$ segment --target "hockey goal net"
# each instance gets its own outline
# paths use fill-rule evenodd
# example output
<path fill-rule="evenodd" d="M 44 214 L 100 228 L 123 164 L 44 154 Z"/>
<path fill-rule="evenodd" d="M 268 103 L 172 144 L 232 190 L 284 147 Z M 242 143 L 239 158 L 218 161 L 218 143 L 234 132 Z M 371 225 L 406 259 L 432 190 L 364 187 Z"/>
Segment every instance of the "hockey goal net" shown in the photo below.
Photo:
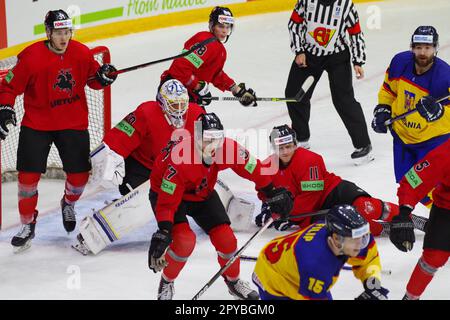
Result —
<path fill-rule="evenodd" d="M 85 89 L 89 112 L 89 124 L 90 142 L 91 150 L 95 147 L 102 141 L 105 131 L 109 129 L 111 125 L 111 88 L 107 87 L 101 90 L 94 90 L 86 86 Z M 2 183 L 17 180 L 16 161 L 16 155 L 18 144 L 20 124 L 24 115 L 23 95 L 19 95 L 16 99 L 14 107 L 17 119 L 17 127 L 9 126 L 9 133 L 6 140 L 0 142 L 1 148 L 1 156 L 0 160 L 1 166 L 1 181 Z M 65 179 L 65 175 L 62 169 L 62 163 L 56 148 L 53 144 L 48 157 L 47 166 L 47 172 L 41 177 L 49 179 Z M 104 63 L 110 63 L 110 54 L 108 48 L 103 46 L 91 48 L 95 58 L 101 65 Z M 16 64 L 17 58 L 13 57 L 4 60 L 0 60 L 0 80 L 1 82 L 10 69 Z M 2 220 L 2 204 L 1 183 L 0 185 L 0 229 Z"/>

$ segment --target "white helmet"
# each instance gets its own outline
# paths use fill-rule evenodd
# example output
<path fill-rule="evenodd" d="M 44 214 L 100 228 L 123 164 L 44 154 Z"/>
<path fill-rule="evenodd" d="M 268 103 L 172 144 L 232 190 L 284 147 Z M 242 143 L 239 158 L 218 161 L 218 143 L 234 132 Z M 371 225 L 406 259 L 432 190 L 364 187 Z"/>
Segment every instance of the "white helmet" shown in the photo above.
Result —
<path fill-rule="evenodd" d="M 175 79 L 170 79 L 162 84 L 157 95 L 157 99 L 163 111 L 172 125 L 176 128 L 180 128 L 184 127 L 185 121 L 185 116 L 188 109 L 189 101 L 189 96 L 187 90 L 181 82 Z"/>

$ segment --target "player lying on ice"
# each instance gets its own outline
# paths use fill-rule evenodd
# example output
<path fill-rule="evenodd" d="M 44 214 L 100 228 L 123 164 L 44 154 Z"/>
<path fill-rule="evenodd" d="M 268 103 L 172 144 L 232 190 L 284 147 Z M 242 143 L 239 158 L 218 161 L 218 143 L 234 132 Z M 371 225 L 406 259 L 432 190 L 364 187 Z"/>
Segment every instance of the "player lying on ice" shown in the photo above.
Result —
<path fill-rule="evenodd" d="M 363 217 L 369 222 L 371 233 L 375 236 L 381 235 L 384 226 L 375 220 L 391 221 L 392 217 L 398 214 L 398 205 L 371 197 L 368 193 L 352 182 L 345 180 L 331 172 L 327 171 L 322 156 L 309 150 L 297 146 L 296 132 L 287 125 L 274 127 L 269 138 L 275 153 L 268 157 L 263 163 L 269 165 L 275 163 L 279 163 L 279 169 L 272 178 L 275 187 L 284 187 L 290 191 L 294 197 L 294 206 L 291 212 L 292 218 L 287 221 L 276 221 L 272 224 L 278 230 L 283 231 L 293 226 L 303 228 L 311 224 L 317 217 L 301 218 L 301 214 L 330 208 L 335 205 L 348 204 L 355 206 Z M 271 214 L 270 206 L 263 202 L 261 212 L 255 219 L 256 225 L 261 226 L 270 218 Z"/>
<path fill-rule="evenodd" d="M 253 275 L 253 281 L 257 286 L 262 300 L 308 300 L 317 299 L 332 300 L 331 289 L 338 279 L 339 274 L 345 263 L 351 264 L 355 277 L 363 282 L 364 292 L 355 300 L 386 300 L 389 291 L 381 286 L 381 265 L 376 243 L 370 232 L 368 223 L 352 205 L 339 205 L 330 209 L 325 217 L 325 221 L 319 221 L 305 228 L 290 234 L 273 239 L 261 250 L 256 263 Z"/>

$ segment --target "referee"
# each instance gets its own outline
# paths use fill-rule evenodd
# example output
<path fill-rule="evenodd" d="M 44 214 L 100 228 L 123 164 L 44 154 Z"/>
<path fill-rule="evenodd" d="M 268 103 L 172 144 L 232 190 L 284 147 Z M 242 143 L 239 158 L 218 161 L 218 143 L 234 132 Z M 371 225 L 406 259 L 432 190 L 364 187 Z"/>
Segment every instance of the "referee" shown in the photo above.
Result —
<path fill-rule="evenodd" d="M 287 103 L 287 105 L 293 128 L 296 132 L 301 147 L 308 148 L 310 135 L 309 124 L 311 106 L 310 101 L 314 89 L 324 70 L 328 73 L 330 87 L 333 103 L 349 134 L 356 150 L 350 156 L 356 164 L 362 164 L 373 160 L 372 148 L 364 115 L 360 103 L 355 99 L 352 83 L 352 63 L 357 79 L 362 79 L 364 75 L 363 65 L 366 59 L 364 36 L 360 27 L 358 15 L 352 0 L 298 0 L 288 24 L 291 42 L 291 48 L 295 55 L 290 71 L 285 91 L 286 97 L 291 97 L 296 95 L 305 79 L 310 75 L 314 76 L 314 83 L 301 102 Z M 350 47 L 345 37 L 348 32 L 350 41 Z"/>

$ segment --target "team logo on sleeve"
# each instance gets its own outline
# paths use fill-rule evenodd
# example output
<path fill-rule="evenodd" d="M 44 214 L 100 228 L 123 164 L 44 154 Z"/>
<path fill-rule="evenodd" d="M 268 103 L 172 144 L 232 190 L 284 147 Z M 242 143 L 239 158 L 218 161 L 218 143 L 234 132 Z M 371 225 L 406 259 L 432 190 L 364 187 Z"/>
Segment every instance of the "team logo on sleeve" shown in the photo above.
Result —
<path fill-rule="evenodd" d="M 70 71 L 70 69 L 63 69 L 61 70 L 60 70 L 56 78 L 56 81 L 54 85 L 53 84 L 53 89 L 56 89 L 62 92 L 68 93 L 70 98 L 71 97 L 72 97 L 73 86 L 74 88 L 76 83 Z"/>
<path fill-rule="evenodd" d="M 310 35 L 320 46 L 327 47 L 336 31 L 337 30 L 322 27 L 318 27 L 313 31 L 309 32 Z"/>

